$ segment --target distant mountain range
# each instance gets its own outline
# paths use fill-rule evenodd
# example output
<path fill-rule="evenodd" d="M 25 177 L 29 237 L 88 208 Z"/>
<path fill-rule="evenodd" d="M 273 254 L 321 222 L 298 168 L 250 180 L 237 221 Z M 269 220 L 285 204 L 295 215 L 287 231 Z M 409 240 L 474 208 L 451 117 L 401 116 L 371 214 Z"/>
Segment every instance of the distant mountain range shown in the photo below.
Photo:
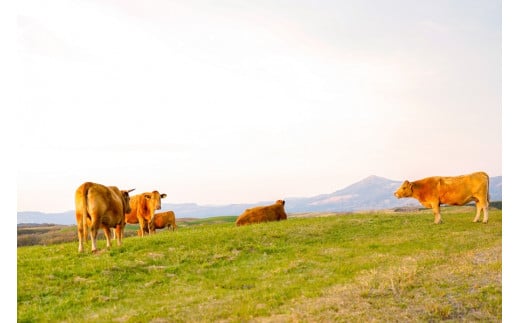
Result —
<path fill-rule="evenodd" d="M 396 181 L 377 176 L 370 176 L 360 181 L 335 192 L 312 197 L 290 198 L 285 198 L 286 203 L 285 208 L 287 213 L 320 212 L 346 212 L 388 209 L 403 207 L 417 207 L 421 205 L 414 199 L 410 198 L 398 199 L 393 196 L 393 192 L 401 185 L 402 181 Z M 208 205 L 200 205 L 193 203 L 174 204 L 166 203 L 162 205 L 162 210 L 173 210 L 178 218 L 203 218 L 226 215 L 239 215 L 247 208 L 255 206 L 271 204 L 275 201 L 264 201 L 252 204 Z M 60 213 L 24 212 L 17 212 L 17 223 L 42 223 L 70 225 L 76 224 L 74 210 Z M 502 201 L 502 176 L 490 177 L 490 201 Z"/>

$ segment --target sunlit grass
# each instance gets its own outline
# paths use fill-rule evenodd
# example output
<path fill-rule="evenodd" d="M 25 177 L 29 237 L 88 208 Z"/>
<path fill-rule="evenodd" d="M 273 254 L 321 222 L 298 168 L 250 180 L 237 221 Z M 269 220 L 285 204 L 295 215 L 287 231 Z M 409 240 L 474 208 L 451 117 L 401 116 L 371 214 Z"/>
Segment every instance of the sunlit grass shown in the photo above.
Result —
<path fill-rule="evenodd" d="M 92 254 L 77 254 L 77 243 L 18 248 L 18 318 L 20 322 L 51 321 L 88 322 L 92 321 L 145 322 L 169 322 L 180 321 L 199 322 L 260 320 L 265 321 L 353 321 L 468 320 L 501 321 L 501 210 L 492 210 L 488 225 L 471 223 L 473 210 L 466 213 L 449 212 L 443 213 L 444 225 L 434 225 L 430 212 L 385 214 L 381 213 L 348 215 L 317 218 L 290 218 L 286 221 L 234 227 L 234 217 L 223 217 L 221 222 L 202 220 L 196 225 L 184 226 L 173 232 L 165 230 L 154 236 L 124 238 L 122 246 Z"/>

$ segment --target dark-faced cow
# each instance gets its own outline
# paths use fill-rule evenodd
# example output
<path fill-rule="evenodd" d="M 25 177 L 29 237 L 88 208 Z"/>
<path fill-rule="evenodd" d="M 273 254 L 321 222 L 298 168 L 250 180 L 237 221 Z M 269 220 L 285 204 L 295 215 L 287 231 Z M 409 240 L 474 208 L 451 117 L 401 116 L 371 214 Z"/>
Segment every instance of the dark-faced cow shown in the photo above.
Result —
<path fill-rule="evenodd" d="M 239 226 L 255 223 L 275 221 L 285 220 L 287 219 L 287 215 L 284 209 L 285 201 L 281 200 L 277 200 L 274 204 L 266 206 L 260 206 L 247 209 L 238 217 L 236 221 L 236 225 Z"/>
<path fill-rule="evenodd" d="M 125 215 L 125 219 L 126 223 L 135 224 L 139 223 L 138 235 L 143 236 L 147 233 L 149 233 L 149 228 L 150 222 L 154 216 L 156 210 L 161 210 L 161 199 L 167 197 L 167 194 L 161 194 L 157 191 L 152 192 L 147 192 L 132 196 L 130 199 L 130 204 L 131 212 L 129 212 Z"/>
<path fill-rule="evenodd" d="M 173 211 L 168 211 L 164 212 L 156 213 L 154 217 L 154 220 L 150 222 L 150 232 L 155 233 L 155 230 L 158 229 L 169 228 L 167 229 L 175 230 L 177 227 L 175 219 L 175 215 Z"/>
<path fill-rule="evenodd" d="M 417 199 L 425 208 L 432 208 L 435 216 L 434 223 L 438 224 L 442 222 L 440 211 L 440 204 L 457 205 L 464 205 L 472 201 L 476 202 L 476 215 L 473 222 L 478 222 L 480 218 L 481 210 L 484 214 L 483 219 L 483 223 L 488 223 L 489 189 L 489 176 L 483 172 L 477 172 L 471 174 L 453 177 L 444 177 L 440 176 L 430 177 L 411 182 L 407 180 L 396 190 L 394 194 L 397 198 L 410 197 Z"/>
<path fill-rule="evenodd" d="M 115 228 L 115 236 L 119 247 L 121 245 L 125 223 L 125 213 L 130 212 L 129 193 L 134 190 L 122 191 L 114 186 L 106 186 L 90 182 L 85 182 L 76 189 L 75 196 L 76 216 L 79 245 L 78 252 L 84 252 L 84 244 L 87 240 L 87 232 L 90 232 L 92 244 L 92 252 L 96 252 L 97 248 L 96 241 L 99 228 L 103 228 L 107 242 L 107 248 L 111 246 L 110 232 L 110 228 Z"/>

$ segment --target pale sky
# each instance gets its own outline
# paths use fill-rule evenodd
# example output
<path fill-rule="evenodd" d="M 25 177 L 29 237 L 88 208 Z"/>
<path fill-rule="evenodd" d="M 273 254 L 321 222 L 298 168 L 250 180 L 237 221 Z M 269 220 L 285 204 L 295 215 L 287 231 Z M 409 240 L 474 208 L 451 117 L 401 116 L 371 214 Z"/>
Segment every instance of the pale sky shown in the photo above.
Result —
<path fill-rule="evenodd" d="M 374 174 L 394 180 L 412 180 L 435 175 L 453 176 L 483 170 L 491 176 L 502 176 L 501 2 L 492 0 L 442 1 L 317 1 L 305 0 L 141 1 L 91 0 L 79 1 L 43 1 L 23 0 L 18 2 L 17 35 L 20 86 L 17 125 L 17 211 L 63 212 L 74 209 L 74 190 L 86 180 L 140 192 L 156 190 L 169 195 L 162 203 L 228 204 L 257 202 L 330 193 Z"/>

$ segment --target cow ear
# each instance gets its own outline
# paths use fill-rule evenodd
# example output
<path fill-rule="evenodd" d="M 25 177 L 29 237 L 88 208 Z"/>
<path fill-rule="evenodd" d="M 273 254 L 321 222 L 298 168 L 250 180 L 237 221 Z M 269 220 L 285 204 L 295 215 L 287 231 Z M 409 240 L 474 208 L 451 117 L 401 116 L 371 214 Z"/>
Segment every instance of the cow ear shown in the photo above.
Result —
<path fill-rule="evenodd" d="M 165 194 L 164 192 L 162 195 L 161 193 L 161 198 L 166 198 L 167 196 L 166 192 Z"/>

